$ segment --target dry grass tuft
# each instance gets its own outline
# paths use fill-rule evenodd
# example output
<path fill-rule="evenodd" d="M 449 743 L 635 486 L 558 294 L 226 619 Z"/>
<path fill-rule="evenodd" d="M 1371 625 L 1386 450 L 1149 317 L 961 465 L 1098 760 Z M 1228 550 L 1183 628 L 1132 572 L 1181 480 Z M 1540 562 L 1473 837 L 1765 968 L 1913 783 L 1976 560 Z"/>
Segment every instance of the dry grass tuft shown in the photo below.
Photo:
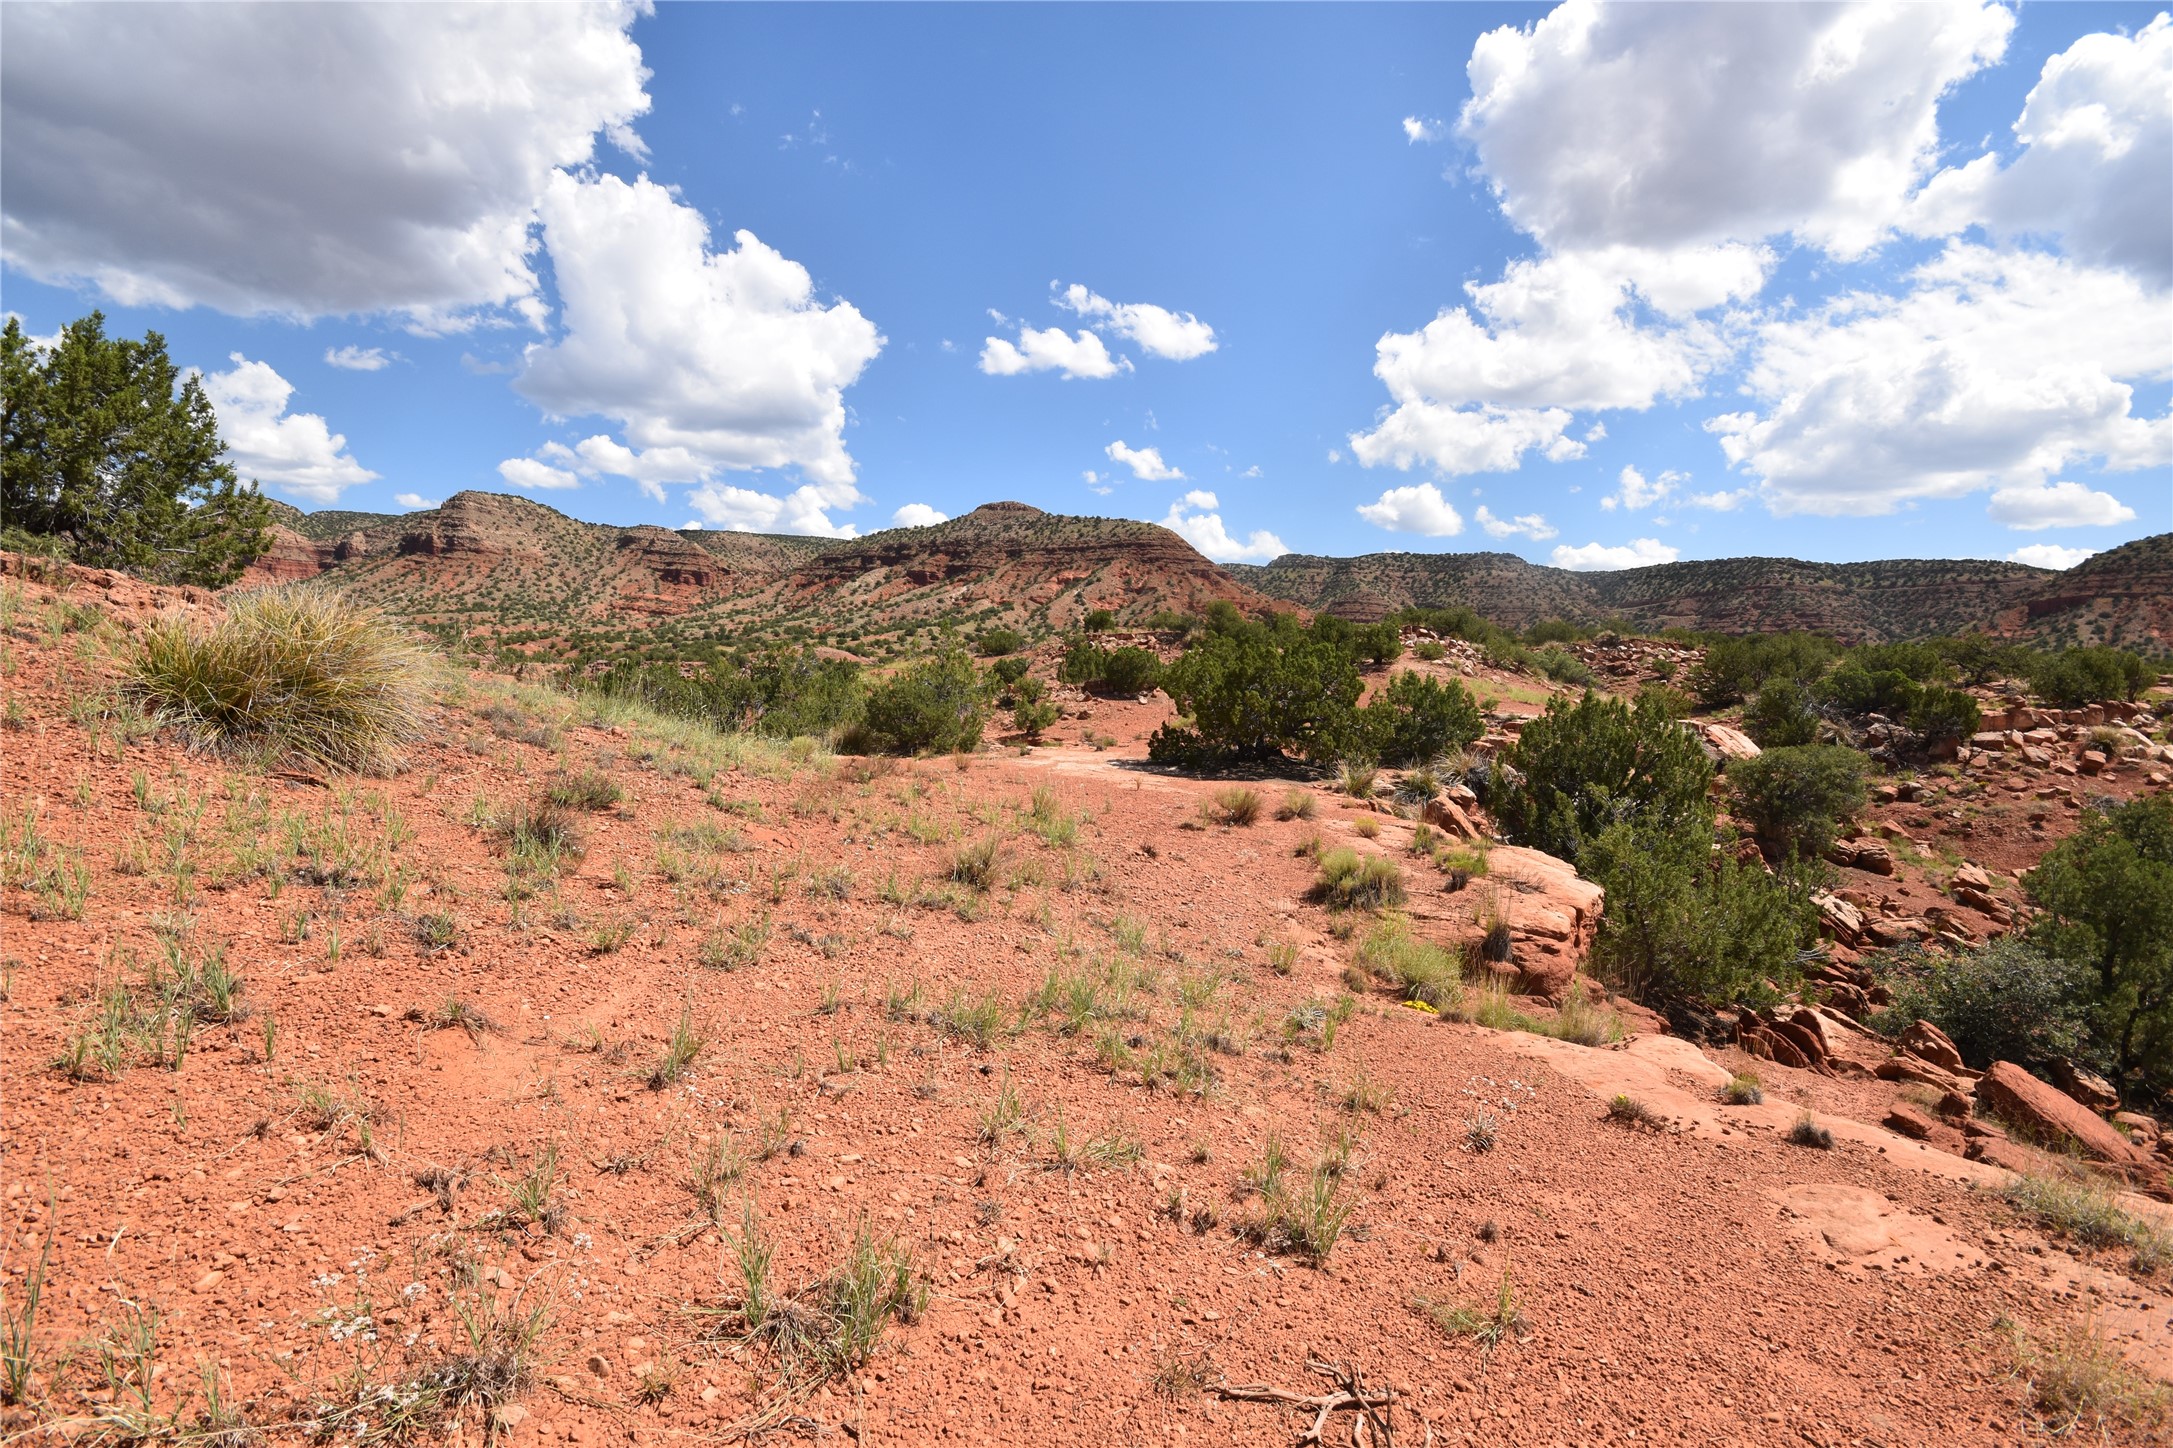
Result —
<path fill-rule="evenodd" d="M 281 588 L 245 595 L 230 602 L 225 618 L 207 627 L 180 617 L 160 618 L 146 627 L 127 662 L 130 690 L 162 724 L 177 728 L 198 748 L 271 760 L 288 759 L 334 771 L 384 771 L 398 764 L 406 745 L 419 736 L 428 693 L 429 654 L 383 617 L 323 589 Z"/>

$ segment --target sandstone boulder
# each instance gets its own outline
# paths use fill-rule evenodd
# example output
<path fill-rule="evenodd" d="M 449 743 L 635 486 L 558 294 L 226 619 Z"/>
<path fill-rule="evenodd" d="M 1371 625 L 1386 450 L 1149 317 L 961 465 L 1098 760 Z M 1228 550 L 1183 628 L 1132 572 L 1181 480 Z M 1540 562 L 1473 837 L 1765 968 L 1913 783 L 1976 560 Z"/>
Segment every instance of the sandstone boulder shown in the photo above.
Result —
<path fill-rule="evenodd" d="M 1878 875 L 1892 877 L 1897 869 L 1891 850 L 1884 840 L 1866 836 L 1844 840 L 1836 840 L 1825 856 L 1830 862 L 1840 866 L 1859 869 Z"/>
<path fill-rule="evenodd" d="M 1880 1063 L 1873 1072 L 1879 1079 L 1920 1084 L 1942 1092 L 1963 1095 L 1970 1091 L 1971 1083 L 1952 1073 L 1914 1056 L 1900 1054 Z"/>
<path fill-rule="evenodd" d="M 2080 1103 L 2011 1062 L 1997 1062 L 1977 1084 L 1977 1100 L 2009 1121 L 2022 1126 L 2047 1143 L 2073 1142 L 2092 1158 L 2113 1166 L 2141 1168 L 2149 1166 L 2149 1156 Z"/>
<path fill-rule="evenodd" d="M 1898 1039 L 1899 1048 L 1950 1073 L 1959 1074 L 1966 1070 L 1965 1063 L 1957 1047 L 1946 1034 L 1930 1022 L 1920 1020 L 1911 1024 Z"/>
<path fill-rule="evenodd" d="M 1933 1133 L 1934 1125 L 1932 1121 L 1909 1107 L 1898 1104 L 1888 1112 L 1882 1121 L 1885 1126 L 1901 1135 L 1920 1141 L 1929 1139 Z"/>
<path fill-rule="evenodd" d="M 2050 1070 L 2054 1083 L 2068 1096 L 2094 1111 L 2103 1114 L 2117 1111 L 2121 1104 L 2117 1091 L 2102 1077 L 2070 1060 L 2063 1058 L 2052 1062 Z"/>
<path fill-rule="evenodd" d="M 1707 722 L 1699 726 L 1706 741 L 1721 758 L 1728 761 L 1758 758 L 1761 753 L 1760 747 L 1746 735 L 1728 726 Z"/>
<path fill-rule="evenodd" d="M 1481 839 L 1483 835 L 1458 803 L 1450 798 L 1436 798 L 1427 803 L 1423 812 L 1423 819 L 1425 823 L 1455 838 L 1470 841 Z"/>
<path fill-rule="evenodd" d="M 1848 945 L 1855 945 L 1862 937 L 1864 918 L 1862 912 L 1853 904 L 1836 896 L 1818 891 L 1812 895 L 1812 903 L 1819 913 L 1822 929 L 1834 939 Z"/>

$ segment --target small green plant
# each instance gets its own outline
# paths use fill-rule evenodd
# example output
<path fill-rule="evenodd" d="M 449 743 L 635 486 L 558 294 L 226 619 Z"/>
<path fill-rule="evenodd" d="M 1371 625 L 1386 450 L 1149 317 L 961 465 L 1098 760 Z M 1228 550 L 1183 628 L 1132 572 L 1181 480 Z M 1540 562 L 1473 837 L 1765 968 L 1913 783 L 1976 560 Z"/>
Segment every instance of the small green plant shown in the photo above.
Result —
<path fill-rule="evenodd" d="M 432 1029 L 459 1029 L 466 1033 L 472 1041 L 480 1042 L 485 1035 L 497 1029 L 495 1022 L 479 1007 L 453 996 L 448 996 L 429 1017 L 428 1024 Z"/>
<path fill-rule="evenodd" d="M 2048 1418 L 2046 1426 L 2054 1436 L 2065 1437 L 2086 1426 L 2109 1438 L 2107 1430 L 2117 1425 L 2140 1428 L 2147 1438 L 2153 1429 L 2165 1427 L 2173 1407 L 2173 1392 L 2135 1372 L 2106 1338 L 2095 1320 L 2073 1325 L 2050 1339 L 2033 1339 L 2017 1324 L 2009 1323 L 2016 1363 L 2027 1379 L 2033 1405 Z"/>
<path fill-rule="evenodd" d="M 1266 949 L 1267 964 L 1278 975 L 1287 977 L 1292 974 L 1300 957 L 1300 948 L 1295 942 L 1284 940 L 1271 941 Z"/>
<path fill-rule="evenodd" d="M 1642 1102 L 1625 1093 L 1620 1093 L 1611 1098 L 1608 1106 L 1607 1119 L 1618 1124 L 1639 1128 L 1658 1128 L 1662 1123 L 1658 1115 Z"/>
<path fill-rule="evenodd" d="M 624 796 L 622 787 L 610 775 L 594 769 L 560 774 L 546 786 L 545 795 L 550 802 L 563 808 L 599 811 L 611 808 L 620 803 Z"/>
<path fill-rule="evenodd" d="M 2107 1188 L 2089 1176 L 2021 1176 L 2014 1178 L 2001 1191 L 2008 1203 L 2035 1220 L 2039 1225 L 2092 1249 L 2125 1248 L 2132 1252 L 2130 1267 L 2146 1277 L 2173 1265 L 2173 1235 L 2122 1209 Z"/>
<path fill-rule="evenodd" d="M 1002 845 L 1001 837 L 991 834 L 974 843 L 959 847 L 953 854 L 948 873 L 949 880 L 984 893 L 995 882 Z"/>
<path fill-rule="evenodd" d="M 1362 800 L 1371 800 L 1376 792 L 1379 770 L 1371 761 L 1349 760 L 1340 764 L 1340 779 L 1343 790 L 1350 797 Z"/>
<path fill-rule="evenodd" d="M 984 1145 L 998 1148 L 1008 1136 L 1024 1131 L 1024 1108 L 1022 1100 L 1007 1071 L 1000 1082 L 998 1093 L 989 1106 L 979 1117 L 978 1138 Z"/>
<path fill-rule="evenodd" d="M 1821 1150 L 1830 1150 L 1833 1145 L 1833 1135 L 1830 1130 L 1819 1125 L 1811 1112 L 1807 1108 L 1797 1119 L 1788 1133 L 1787 1140 L 1794 1145 Z"/>
<path fill-rule="evenodd" d="M 1494 1115 L 1481 1109 L 1465 1121 L 1466 1148 L 1473 1153 L 1484 1153 L 1492 1150 L 1498 1141 L 1499 1121 Z"/>
<path fill-rule="evenodd" d="M 648 1074 L 647 1082 L 651 1090 L 661 1090 L 682 1078 L 705 1046 L 706 1040 L 695 1028 L 690 1007 L 683 1008 L 682 1014 L 669 1039 L 665 1049 Z"/>
<path fill-rule="evenodd" d="M 1286 821 L 1314 819 L 1317 812 L 1316 796 L 1309 790 L 1301 788 L 1292 788 L 1285 791 L 1277 811 L 1278 819 Z"/>
<path fill-rule="evenodd" d="M 728 930 L 712 930 L 705 936 L 697 952 L 700 963 L 708 968 L 732 971 L 759 964 L 773 935 L 770 917 L 764 916 L 743 922 Z"/>
<path fill-rule="evenodd" d="M 1391 914 L 1369 929 L 1358 947 L 1356 963 L 1363 974 L 1395 985 L 1407 999 L 1423 1002 L 1437 1010 L 1452 1008 L 1461 997 L 1461 963 L 1456 953 L 1414 935 L 1407 918 Z"/>
<path fill-rule="evenodd" d="M 1721 1091 L 1721 1099 L 1727 1104 L 1737 1106 L 1750 1106 L 1762 1104 L 1765 1098 L 1760 1078 L 1752 1073 L 1740 1073 L 1732 1076 Z"/>
<path fill-rule="evenodd" d="M 57 1220 L 54 1201 L 49 1197 L 47 1207 L 47 1228 L 37 1261 L 23 1276 L 20 1301 L 9 1302 L 4 1280 L 0 1278 L 0 1405 L 16 1405 L 27 1401 L 39 1363 L 36 1331 Z"/>
<path fill-rule="evenodd" d="M 1263 808 L 1263 801 L 1258 791 L 1242 786 L 1229 786 L 1217 791 L 1212 798 L 1212 815 L 1218 822 L 1231 827 L 1251 826 L 1258 820 Z"/>
<path fill-rule="evenodd" d="M 1515 1294 L 1511 1267 L 1505 1262 L 1501 1285 L 1493 1305 L 1483 1309 L 1445 1303 L 1423 1296 L 1415 1297 L 1413 1305 L 1445 1332 L 1453 1336 L 1472 1339 L 1488 1355 L 1503 1342 L 1516 1337 L 1524 1331 L 1525 1325 Z"/>
<path fill-rule="evenodd" d="M 954 989 L 944 1003 L 929 1013 L 928 1020 L 942 1034 L 987 1050 L 1006 1033 L 1009 1012 L 1000 994 L 994 991 L 974 993 L 960 987 Z"/>

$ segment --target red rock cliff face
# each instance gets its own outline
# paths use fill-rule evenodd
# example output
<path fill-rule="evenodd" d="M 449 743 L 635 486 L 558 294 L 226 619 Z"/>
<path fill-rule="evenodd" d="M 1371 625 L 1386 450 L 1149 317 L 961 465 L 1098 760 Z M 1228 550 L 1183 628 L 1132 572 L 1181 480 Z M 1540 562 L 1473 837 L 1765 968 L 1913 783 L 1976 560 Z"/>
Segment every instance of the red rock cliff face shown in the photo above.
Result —
<path fill-rule="evenodd" d="M 464 555 L 477 560 L 516 560 L 542 562 L 545 555 L 537 545 L 537 520 L 526 515 L 529 510 L 556 515 L 525 500 L 464 491 L 429 513 L 416 514 L 395 545 L 399 554 L 447 557 Z"/>
<path fill-rule="evenodd" d="M 252 563 L 237 582 L 240 587 L 260 587 L 288 583 L 316 577 L 336 564 L 335 550 L 332 545 L 316 542 L 285 526 L 274 524 L 270 547 Z"/>

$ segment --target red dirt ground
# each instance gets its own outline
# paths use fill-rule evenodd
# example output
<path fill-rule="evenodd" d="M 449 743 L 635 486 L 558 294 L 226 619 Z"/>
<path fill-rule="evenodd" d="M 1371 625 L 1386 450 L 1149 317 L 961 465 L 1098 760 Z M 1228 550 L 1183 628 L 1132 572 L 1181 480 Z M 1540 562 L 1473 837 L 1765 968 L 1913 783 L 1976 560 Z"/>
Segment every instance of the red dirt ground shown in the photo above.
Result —
<path fill-rule="evenodd" d="M 1308 835 L 1367 845 L 1325 795 L 1317 819 L 1251 826 L 1202 826 L 1207 785 L 1138 768 L 1152 705 L 1090 705 L 1117 745 L 884 765 L 758 748 L 702 786 L 686 748 L 489 679 L 450 684 L 403 773 L 331 782 L 222 764 L 154 736 L 125 742 L 89 710 L 148 593 L 106 597 L 107 624 L 71 630 L 31 583 L 5 637 L 12 731 L 0 736 L 10 852 L 26 823 L 91 872 L 81 919 L 66 919 L 11 877 L 5 896 L 5 1272 L 11 1307 L 51 1233 L 35 1395 L 7 1428 L 88 1437 L 116 1405 L 89 1346 L 135 1306 L 158 1311 L 160 1411 L 197 1388 L 204 1364 L 271 1442 L 304 1442 L 312 1404 L 352 1398 L 357 1375 L 400 1383 L 459 1344 L 459 1304 L 549 1304 L 528 1387 L 494 1428 L 474 1416 L 441 1436 L 519 1444 L 700 1441 L 730 1434 L 777 1400 L 759 1356 L 708 1334 L 700 1311 L 735 1299 L 740 1196 L 754 1202 L 786 1288 L 828 1272 L 862 1218 L 911 1249 L 931 1291 L 924 1315 L 888 1331 L 865 1369 L 796 1401 L 782 1430 L 876 1443 L 1288 1443 L 1310 1416 L 1198 1392 L 1201 1378 L 1317 1391 L 1307 1358 L 1345 1362 L 1402 1395 L 1398 1441 L 1497 1444 L 2014 1444 L 2041 1423 L 2013 1346 L 2091 1323 L 2136 1367 L 2173 1377 L 2173 1285 L 2046 1239 L 1984 1188 L 2003 1176 L 1871 1126 L 1890 1092 L 1765 1064 L 1767 1106 L 1722 1108 L 1713 1088 L 1744 1060 L 1649 1034 L 1603 1050 L 1446 1021 L 1365 996 L 1331 1041 L 1285 1038 L 1293 1008 L 1338 1000 L 1351 947 L 1309 901 Z M 178 1070 L 143 1056 L 112 1077 L 75 1080 L 51 1064 L 98 1013 L 97 992 L 155 959 L 186 917 L 186 951 L 223 947 L 252 1016 L 198 1029 Z M 1133 971 L 1139 1014 L 1109 1023 L 1138 1052 L 1187 1036 L 1214 1076 L 1205 1094 L 1150 1088 L 1098 1064 L 1093 1038 L 1014 1020 L 983 1050 L 928 1019 L 956 990 L 993 991 L 1014 1011 L 1051 970 Z M 566 768 L 610 771 L 626 798 L 585 820 L 586 853 L 514 915 L 501 842 L 473 821 Z M 1275 1133 L 1302 1174 L 1334 1133 L 1349 1133 L 1349 1227 L 1320 1267 L 1232 1232 L 1257 1208 L 1240 1183 Z M 338 823 L 381 853 L 352 885 L 315 886 L 236 847 Z M 784 1112 L 789 1149 L 749 1167 L 714 1224 L 688 1185 L 701 1144 L 729 1135 L 745 1150 Z M 1508 1281 L 1520 1320 L 1491 1351 L 1443 1330 L 1416 1302 L 1489 1309 Z M 710 889 L 682 876 L 659 832 L 704 823 L 738 831 Z M 513 1181 L 549 1146 L 559 1158 L 551 1226 L 497 1224 Z M 936 899 L 958 846 L 1002 834 L 994 888 Z M 641 1080 L 684 1013 L 707 1040 L 684 1077 L 656 1091 Z M 768 920 L 761 958 L 731 971 L 699 963 L 711 932 Z M 1057 1166 L 1056 1131 L 1138 1143 L 1137 1164 Z M 1075 843 L 1051 845 L 1023 826 L 1037 787 L 1077 820 Z M 1009 1083 L 1027 1129 L 984 1145 L 978 1123 Z M 433 1029 L 427 1018 L 451 998 L 482 1010 L 494 1030 Z M 1803 1105 L 1836 1130 L 1831 1152 L 1785 1143 Z M 1611 1125 L 1606 1100 L 1627 1090 L 1655 1109 L 1659 1128 Z M 443 912 L 458 921 L 453 949 L 424 950 L 410 921 Z M 1474 1152 L 1466 1126 L 1483 1109 L 1499 1120 L 1498 1145 Z M 327 1127 L 304 1099 L 316 1088 L 348 1108 Z M 1300 947 L 1287 978 L 1267 963 L 1272 942 Z M 2104 1427 L 2105 1442 L 2147 1442 L 2151 1428 Z M 606 954 L 594 932 L 621 921 L 631 935 Z M 923 993 L 912 1013 L 885 1008 L 912 981 Z M 1391 1097 L 1353 1110 L 1354 1083 Z"/>

